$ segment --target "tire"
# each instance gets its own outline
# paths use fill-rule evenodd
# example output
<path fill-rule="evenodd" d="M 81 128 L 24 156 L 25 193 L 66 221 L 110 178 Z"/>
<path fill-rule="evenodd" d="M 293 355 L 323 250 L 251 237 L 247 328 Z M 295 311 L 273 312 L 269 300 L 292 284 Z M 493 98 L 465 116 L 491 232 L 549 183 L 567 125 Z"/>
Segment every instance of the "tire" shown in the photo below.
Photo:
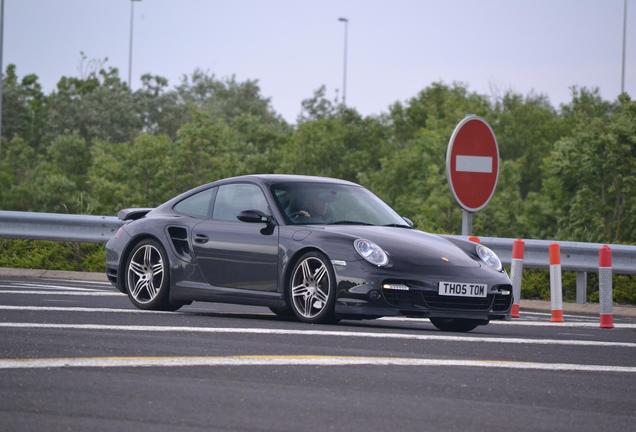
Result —
<path fill-rule="evenodd" d="M 435 327 L 442 331 L 455 332 L 467 332 L 472 330 L 476 328 L 477 326 L 482 325 L 482 322 L 478 320 L 462 319 L 436 318 L 430 318 L 430 320 Z"/>
<path fill-rule="evenodd" d="M 334 323 L 339 321 L 334 312 L 336 290 L 335 275 L 330 260 L 322 253 L 314 251 L 303 254 L 293 268 L 287 284 L 286 294 L 289 307 L 298 320 L 308 323 Z"/>
<path fill-rule="evenodd" d="M 169 298 L 170 281 L 169 276 L 169 262 L 165 250 L 160 243 L 151 239 L 145 239 L 135 245 L 128 257 L 125 269 L 125 288 L 131 302 L 139 309 L 152 310 L 175 311 L 181 307 L 182 303 L 170 303 Z"/>

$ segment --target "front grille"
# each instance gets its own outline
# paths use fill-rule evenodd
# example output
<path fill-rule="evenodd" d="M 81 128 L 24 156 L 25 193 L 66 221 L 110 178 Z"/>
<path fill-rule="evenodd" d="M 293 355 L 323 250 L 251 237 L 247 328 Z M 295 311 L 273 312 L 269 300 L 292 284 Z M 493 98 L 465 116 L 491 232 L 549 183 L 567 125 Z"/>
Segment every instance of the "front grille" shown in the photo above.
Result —
<path fill-rule="evenodd" d="M 383 289 L 384 296 L 388 303 L 395 307 L 402 308 L 409 308 L 420 303 L 420 296 L 419 292 L 415 291 L 400 291 Z"/>
<path fill-rule="evenodd" d="M 511 295 L 495 295 L 495 297 L 493 307 L 493 311 L 496 311 L 501 312 L 505 311 L 509 308 L 511 303 L 512 297 Z"/>
<path fill-rule="evenodd" d="M 422 292 L 421 295 L 425 306 L 431 309 L 453 309 L 476 310 L 486 310 L 490 309 L 494 295 L 489 295 L 483 298 L 467 297 L 441 296 L 436 292 Z"/>

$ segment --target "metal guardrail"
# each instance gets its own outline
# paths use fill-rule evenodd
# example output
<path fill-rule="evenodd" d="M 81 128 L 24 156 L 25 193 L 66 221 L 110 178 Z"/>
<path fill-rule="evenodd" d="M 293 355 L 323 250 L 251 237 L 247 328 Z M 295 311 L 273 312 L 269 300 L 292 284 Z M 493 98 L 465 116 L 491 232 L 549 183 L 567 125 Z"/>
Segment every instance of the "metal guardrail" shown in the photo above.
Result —
<path fill-rule="evenodd" d="M 11 238 L 62 241 L 89 242 L 94 243 L 106 242 L 113 236 L 119 227 L 123 225 L 123 221 L 113 216 L 74 215 L 70 214 L 5 211 L 0 211 L 0 237 Z"/>
<path fill-rule="evenodd" d="M 45 240 L 87 242 L 107 242 L 124 222 L 113 216 L 76 215 L 47 213 L 0 211 L 0 237 Z M 561 248 L 561 264 L 563 269 L 580 272 L 595 272 L 598 268 L 598 251 L 602 244 L 564 241 L 557 241 Z M 524 267 L 544 268 L 549 266 L 548 246 L 555 241 L 527 239 L 525 243 L 525 252 Z M 620 245 L 611 245 L 613 258 L 613 272 L 619 274 L 636 274 L 636 246 Z M 480 237 L 481 243 L 487 246 L 497 253 L 505 264 L 511 264 L 513 238 Z M 467 238 L 460 236 L 449 236 L 459 238 Z"/>
<path fill-rule="evenodd" d="M 548 246 L 554 242 L 560 244 L 561 260 L 561 266 L 563 270 L 582 272 L 596 272 L 598 268 L 598 253 L 600 248 L 604 244 L 566 241 L 524 239 L 525 250 L 523 263 L 524 267 L 537 268 L 545 268 L 549 266 Z M 611 244 L 612 256 L 612 268 L 614 274 L 636 274 L 636 246 Z M 515 239 L 509 238 L 487 237 L 480 237 L 480 242 L 494 251 L 504 264 L 510 264 L 512 257 L 512 244 Z M 463 236 L 450 236 L 453 237 L 467 239 Z"/>

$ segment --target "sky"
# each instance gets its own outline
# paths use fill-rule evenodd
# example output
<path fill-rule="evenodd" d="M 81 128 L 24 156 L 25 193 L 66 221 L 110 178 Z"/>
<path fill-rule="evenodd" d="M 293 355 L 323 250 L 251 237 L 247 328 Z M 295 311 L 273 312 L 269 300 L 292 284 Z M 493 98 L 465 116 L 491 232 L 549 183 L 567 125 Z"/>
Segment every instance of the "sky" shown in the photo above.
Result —
<path fill-rule="evenodd" d="M 482 95 L 499 96 L 509 90 L 547 95 L 555 107 L 570 100 L 570 86 L 598 87 L 603 97 L 614 101 L 620 90 L 623 12 L 623 0 L 338 0 L 145 0 L 135 2 L 132 87 L 139 88 L 141 74 L 151 73 L 167 77 L 172 86 L 197 68 L 222 76 L 258 80 L 263 96 L 270 98 L 274 110 L 293 123 L 300 112 L 302 102 L 324 83 L 330 99 L 342 94 L 344 26 L 339 17 L 349 18 L 347 93 L 347 104 L 365 115 L 384 113 L 393 102 L 407 100 L 435 81 L 460 82 Z M 62 75 L 77 76 L 81 61 L 80 51 L 90 59 L 109 58 L 106 64 L 118 68 L 122 77 L 127 80 L 131 0 L 5 0 L 3 64 L 15 63 L 19 75 L 37 73 L 45 90 L 51 92 Z M 636 97 L 636 0 L 628 0 L 626 70 L 626 92 Z"/>

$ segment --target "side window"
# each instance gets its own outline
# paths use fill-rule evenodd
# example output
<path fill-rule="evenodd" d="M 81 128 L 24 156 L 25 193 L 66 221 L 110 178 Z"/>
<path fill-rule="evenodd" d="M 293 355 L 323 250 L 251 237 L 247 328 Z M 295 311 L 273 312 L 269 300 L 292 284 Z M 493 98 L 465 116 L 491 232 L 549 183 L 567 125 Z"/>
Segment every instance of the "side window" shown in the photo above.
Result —
<path fill-rule="evenodd" d="M 252 184 L 231 184 L 220 186 L 215 201 L 213 213 L 213 219 L 233 221 L 238 221 L 237 217 L 241 211 L 248 210 L 259 210 L 266 214 L 271 214 L 264 195 L 260 188 Z"/>
<path fill-rule="evenodd" d="M 217 188 L 210 188 L 197 193 L 181 201 L 173 207 L 176 212 L 198 218 L 207 218 L 209 215 L 209 210 L 211 201 Z"/>

